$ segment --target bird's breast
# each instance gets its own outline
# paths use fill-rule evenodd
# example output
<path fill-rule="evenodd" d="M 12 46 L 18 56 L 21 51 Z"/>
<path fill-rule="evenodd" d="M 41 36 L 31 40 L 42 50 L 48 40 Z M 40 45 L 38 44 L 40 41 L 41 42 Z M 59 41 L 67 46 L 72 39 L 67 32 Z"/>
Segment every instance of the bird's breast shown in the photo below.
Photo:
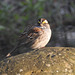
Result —
<path fill-rule="evenodd" d="M 49 29 L 45 29 L 47 30 L 44 30 L 43 34 L 38 37 L 35 41 L 33 45 L 30 47 L 33 49 L 38 49 L 46 46 L 49 41 L 51 37 L 51 30 Z"/>

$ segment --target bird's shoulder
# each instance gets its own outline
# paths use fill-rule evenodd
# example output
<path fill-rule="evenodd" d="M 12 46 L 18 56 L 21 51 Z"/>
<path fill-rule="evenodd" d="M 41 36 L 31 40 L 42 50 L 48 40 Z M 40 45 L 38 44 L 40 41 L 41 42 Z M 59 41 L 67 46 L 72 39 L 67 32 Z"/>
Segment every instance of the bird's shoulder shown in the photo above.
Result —
<path fill-rule="evenodd" d="M 40 28 L 38 27 L 34 27 L 32 28 L 27 32 L 24 31 L 19 37 L 19 41 L 21 39 L 27 38 L 28 39 L 29 38 L 33 38 L 39 36 L 37 35 L 41 35 L 39 34 L 43 32 L 44 31 Z"/>

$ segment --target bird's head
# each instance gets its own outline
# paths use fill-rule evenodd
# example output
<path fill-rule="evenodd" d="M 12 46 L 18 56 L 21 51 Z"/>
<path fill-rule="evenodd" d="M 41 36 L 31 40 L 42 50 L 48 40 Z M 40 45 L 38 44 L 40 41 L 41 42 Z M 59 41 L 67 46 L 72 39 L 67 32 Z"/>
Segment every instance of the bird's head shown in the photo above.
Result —
<path fill-rule="evenodd" d="M 50 28 L 50 27 L 47 20 L 45 18 L 41 18 L 39 19 L 38 20 L 38 26 L 41 26 L 43 28 Z"/>

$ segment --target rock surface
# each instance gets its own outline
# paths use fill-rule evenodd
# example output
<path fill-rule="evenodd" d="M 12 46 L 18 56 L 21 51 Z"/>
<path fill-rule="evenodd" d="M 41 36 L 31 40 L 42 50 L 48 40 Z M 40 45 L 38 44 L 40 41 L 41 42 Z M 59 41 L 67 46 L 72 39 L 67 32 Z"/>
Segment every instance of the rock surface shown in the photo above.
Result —
<path fill-rule="evenodd" d="M 67 47 L 45 47 L 47 48 L 43 48 L 39 50 L 35 50 L 27 53 L 25 53 L 18 55 L 10 57 L 1 61 L 0 64 L 0 75 L 75 75 L 75 48 Z"/>

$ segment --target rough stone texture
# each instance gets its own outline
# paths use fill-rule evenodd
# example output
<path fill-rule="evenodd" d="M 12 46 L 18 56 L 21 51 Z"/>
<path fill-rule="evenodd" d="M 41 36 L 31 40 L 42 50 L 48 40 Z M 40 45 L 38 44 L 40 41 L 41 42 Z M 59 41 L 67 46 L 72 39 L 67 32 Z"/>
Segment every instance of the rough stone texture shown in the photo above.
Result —
<path fill-rule="evenodd" d="M 13 56 L 4 60 L 0 62 L 0 75 L 75 75 L 75 48 L 63 47 L 45 47 L 47 48 L 43 48 L 39 50 L 35 50 L 30 52 L 21 54 L 19 55 Z"/>

